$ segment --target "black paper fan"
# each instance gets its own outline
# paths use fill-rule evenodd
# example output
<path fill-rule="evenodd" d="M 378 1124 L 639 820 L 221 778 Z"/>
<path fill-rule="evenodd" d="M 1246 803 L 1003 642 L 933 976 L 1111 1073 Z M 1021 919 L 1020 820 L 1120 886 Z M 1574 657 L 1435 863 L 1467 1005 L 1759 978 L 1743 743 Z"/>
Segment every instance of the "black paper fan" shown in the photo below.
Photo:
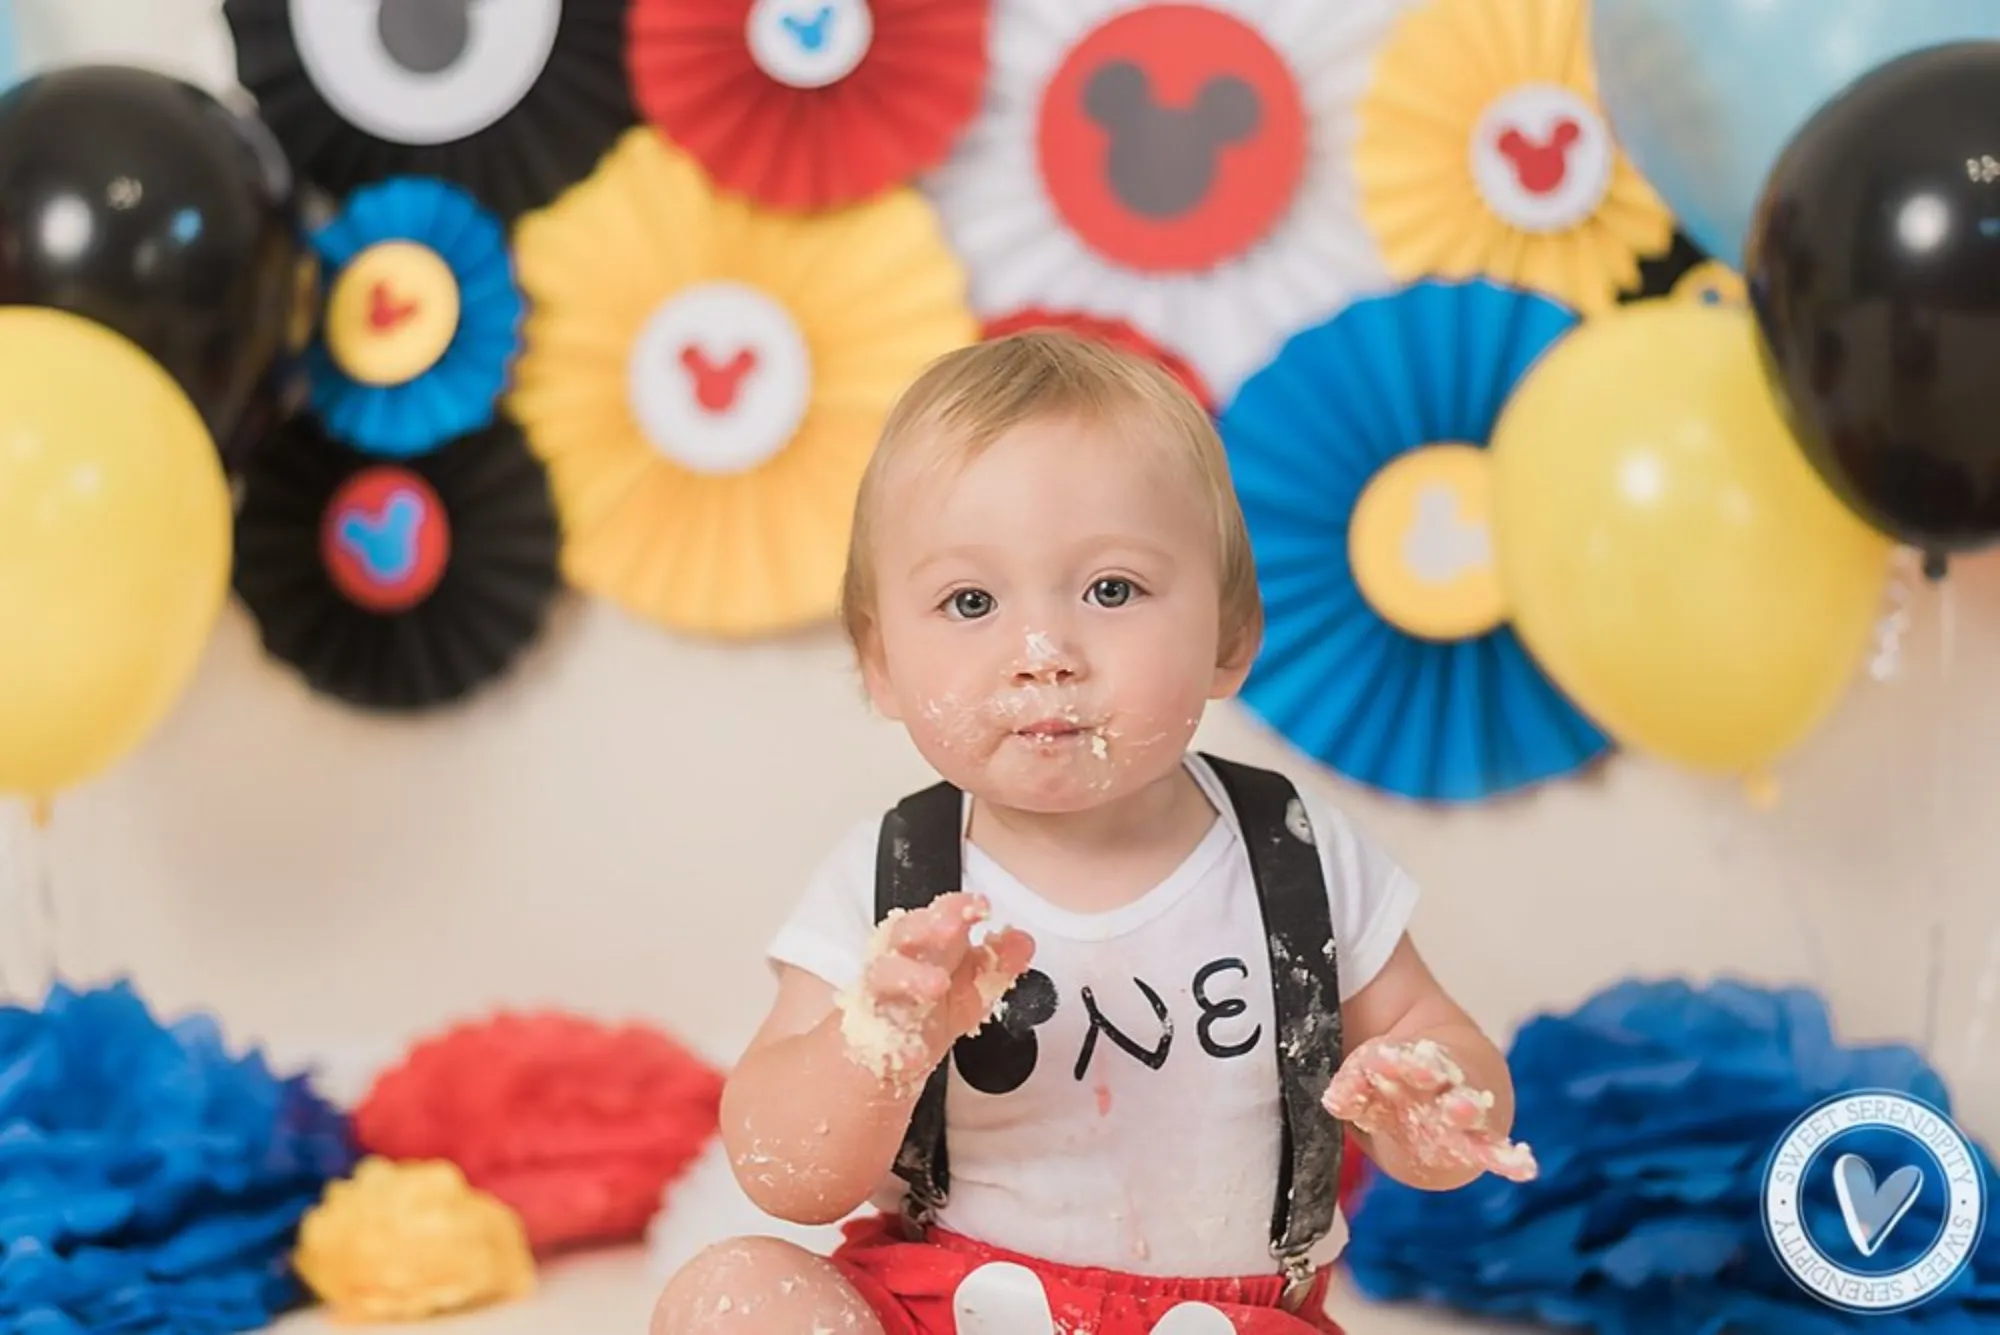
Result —
<path fill-rule="evenodd" d="M 602 155 L 637 120 L 624 57 L 627 0 L 227 0 L 223 8 L 235 38 L 238 76 L 302 176 L 341 197 L 362 185 L 400 175 L 429 176 L 455 182 L 507 221 L 548 202 L 589 173 Z"/>
<path fill-rule="evenodd" d="M 266 652 L 298 669 L 313 689 L 368 709 L 409 712 L 456 702 L 503 673 L 540 631 L 559 584 L 560 527 L 543 467 L 506 419 L 421 457 L 391 460 L 362 454 L 332 440 L 314 419 L 301 417 L 285 425 L 248 467 L 236 526 L 235 589 L 258 623 Z"/>

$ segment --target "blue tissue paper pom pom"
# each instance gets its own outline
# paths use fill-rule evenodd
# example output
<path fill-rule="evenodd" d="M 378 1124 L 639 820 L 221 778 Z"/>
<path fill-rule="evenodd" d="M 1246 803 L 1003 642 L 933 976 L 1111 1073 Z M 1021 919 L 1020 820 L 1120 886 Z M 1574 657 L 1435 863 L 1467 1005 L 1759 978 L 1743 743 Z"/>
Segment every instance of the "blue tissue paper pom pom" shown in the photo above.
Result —
<path fill-rule="evenodd" d="M 288 1262 L 299 1222 L 331 1181 L 350 1172 L 357 1158 L 346 1118 L 314 1093 L 302 1077 L 279 1078 L 257 1054 L 232 1058 L 214 1021 L 198 1016 L 167 1026 L 158 1023 L 128 984 L 80 993 L 55 985 L 42 1008 L 0 1007 L 0 1329 L 19 1335 L 119 1332 L 123 1335 L 217 1335 L 261 1328 L 304 1296 Z"/>
<path fill-rule="evenodd" d="M 1372 1173 L 1360 1195 L 1344 1257 L 1359 1290 L 1377 1300 L 1419 1300 L 1470 1311 L 1616 1335 L 1965 1335 L 2000 1330 L 2000 1227 L 1986 1230 L 1964 1271 L 1924 1304 L 1896 1314 L 1853 1314 L 1823 1303 L 1795 1283 L 1768 1242 L 1760 1204 L 1766 1167 L 1796 1118 L 1829 1096 L 1865 1089 L 1898 1091 L 1950 1113 L 1945 1085 L 1917 1053 L 1903 1046 L 1852 1048 L 1837 1043 L 1824 1002 L 1804 989 L 1764 990 L 1728 981 L 1702 988 L 1672 982 L 1623 982 L 1568 1015 L 1536 1017 L 1521 1029 L 1508 1056 L 1518 1098 L 1514 1136 L 1534 1147 L 1542 1173 L 1533 1183 L 1514 1184 L 1488 1174 L 1458 1191 L 1424 1192 Z M 1802 1207 L 1808 1232 L 1825 1239 L 1844 1231 L 1834 1193 L 1806 1191 Z M 1922 1198 L 1899 1227 L 1917 1239 L 1934 1237 L 1943 1224 L 1941 1201 Z M 2000 1172 L 1975 1144 L 1989 1205 L 2000 1198 Z"/>

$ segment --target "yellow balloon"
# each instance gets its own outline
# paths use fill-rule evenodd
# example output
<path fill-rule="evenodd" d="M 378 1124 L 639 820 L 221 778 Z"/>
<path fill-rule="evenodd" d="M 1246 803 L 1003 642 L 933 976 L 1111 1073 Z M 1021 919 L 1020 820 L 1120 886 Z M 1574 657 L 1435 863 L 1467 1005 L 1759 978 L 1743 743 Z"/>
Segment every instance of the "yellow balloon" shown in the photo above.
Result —
<path fill-rule="evenodd" d="M 1620 743 L 1696 769 L 1751 775 L 1810 734 L 1836 702 L 1857 668 L 1881 611 L 1891 545 L 1844 508 L 1823 485 L 1793 443 L 1759 369 L 1750 314 L 1741 308 L 1677 302 L 1638 303 L 1582 324 L 1549 352 L 1515 392 L 1492 436 L 1494 542 L 1516 629 L 1539 663 L 1579 706 Z"/>
<path fill-rule="evenodd" d="M 169 374 L 122 336 L 80 317 L 49 308 L 0 308 L 0 791 L 42 800 L 108 767 L 153 730 L 186 685 L 228 594 L 232 542 L 230 493 L 215 449 L 198 413 Z"/>

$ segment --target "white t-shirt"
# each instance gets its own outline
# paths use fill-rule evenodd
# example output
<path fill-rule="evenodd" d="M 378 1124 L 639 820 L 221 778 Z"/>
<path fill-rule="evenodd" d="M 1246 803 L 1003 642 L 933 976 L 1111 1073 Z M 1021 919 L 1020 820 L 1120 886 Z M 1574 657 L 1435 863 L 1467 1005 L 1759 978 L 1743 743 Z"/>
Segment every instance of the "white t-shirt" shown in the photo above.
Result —
<path fill-rule="evenodd" d="M 1219 814 L 1214 826 L 1181 866 L 1138 900 L 1106 913 L 1074 913 L 1049 904 L 969 841 L 964 850 L 964 888 L 989 898 L 995 921 L 1029 931 L 1038 945 L 1032 967 L 1009 1000 L 1017 1031 L 992 1023 L 954 1053 L 946 1103 L 950 1198 L 936 1217 L 941 1227 L 1000 1248 L 1060 1264 L 1187 1278 L 1273 1273 L 1269 1234 L 1280 1168 L 1280 1099 L 1267 940 L 1248 858 L 1227 796 L 1207 763 L 1192 754 L 1185 763 Z M 1418 895 L 1413 881 L 1337 812 L 1301 790 L 1329 891 L 1342 1002 L 1375 978 L 1403 934 Z M 770 946 L 771 959 L 812 973 L 839 990 L 856 980 L 873 930 L 878 818 L 858 823 L 821 864 L 803 900 Z M 1339 1221 L 1314 1258 L 1329 1262 L 1345 1243 L 1345 1223 Z M 904 1185 L 892 1176 L 876 1199 L 886 1208 L 900 1203 Z"/>

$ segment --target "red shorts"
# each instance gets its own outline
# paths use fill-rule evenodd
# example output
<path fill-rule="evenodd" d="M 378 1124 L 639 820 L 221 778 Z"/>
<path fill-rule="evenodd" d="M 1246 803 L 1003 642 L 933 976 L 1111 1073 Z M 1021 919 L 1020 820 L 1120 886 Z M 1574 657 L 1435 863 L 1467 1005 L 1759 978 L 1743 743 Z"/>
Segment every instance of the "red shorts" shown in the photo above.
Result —
<path fill-rule="evenodd" d="M 877 1316 L 887 1335 L 958 1335 L 955 1305 L 961 1283 L 988 1264 L 1009 1263 L 1032 1272 L 1042 1283 L 1053 1325 L 1045 1329 L 1009 1329 L 1008 1335 L 1149 1335 L 1165 1315 L 1184 1304 L 1207 1305 L 1227 1321 L 1237 1335 L 1340 1335 L 1340 1327 L 1322 1313 L 1329 1277 L 1322 1271 L 1297 1316 L 1279 1306 L 1285 1280 L 1280 1275 L 1183 1280 L 1059 1266 L 1013 1254 L 932 1227 L 922 1242 L 907 1241 L 898 1218 L 879 1216 L 847 1224 L 845 1240 L 829 1259 Z M 1175 1328 L 1196 1331 L 1220 1330 L 1211 1316 L 1205 1324 L 1190 1322 Z"/>

